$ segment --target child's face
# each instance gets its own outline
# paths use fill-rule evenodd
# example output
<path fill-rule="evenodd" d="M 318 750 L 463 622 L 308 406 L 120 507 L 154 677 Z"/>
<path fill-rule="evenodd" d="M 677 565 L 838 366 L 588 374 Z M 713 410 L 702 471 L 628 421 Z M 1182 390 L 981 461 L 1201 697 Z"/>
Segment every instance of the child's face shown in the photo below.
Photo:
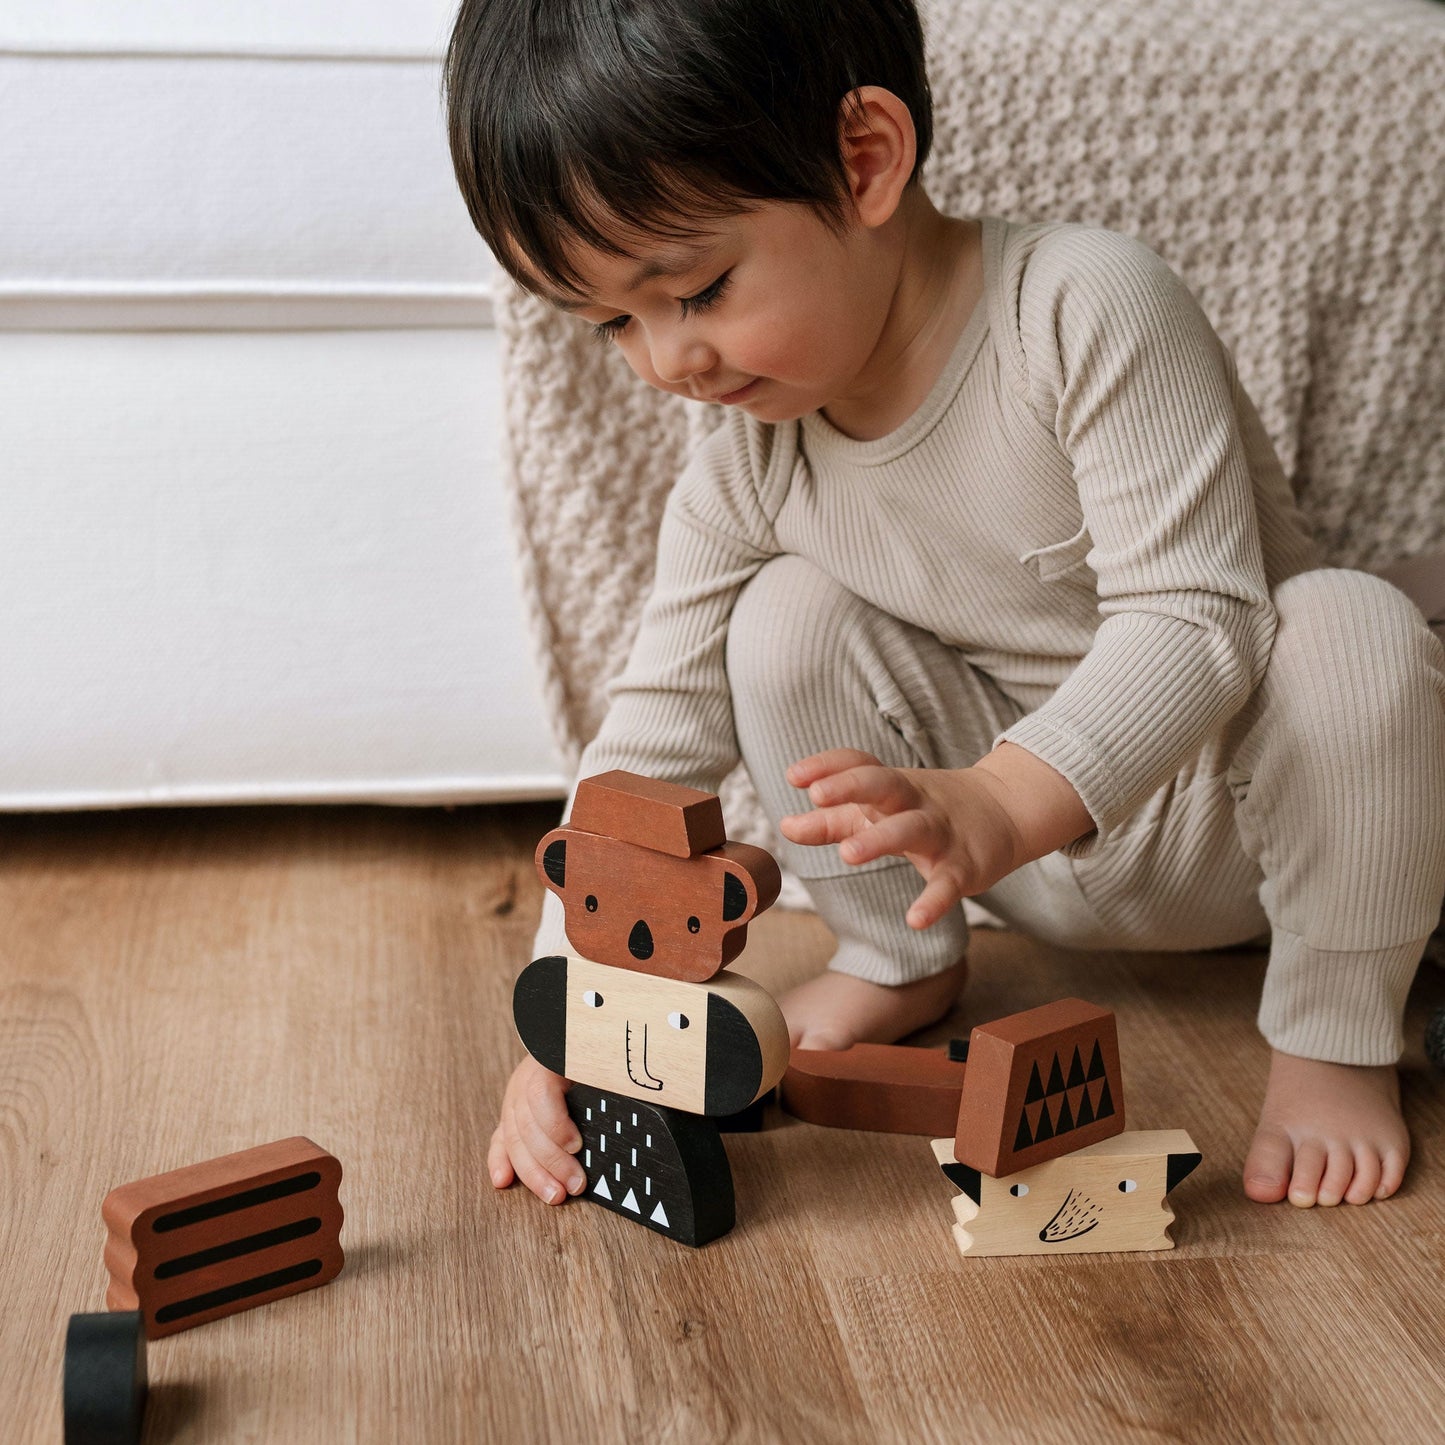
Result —
<path fill-rule="evenodd" d="M 679 396 L 735 404 L 764 422 L 791 420 L 862 392 L 868 385 L 867 368 L 887 318 L 896 278 L 871 229 L 855 224 L 839 235 L 805 204 L 771 202 L 710 224 L 700 239 L 686 242 L 633 241 L 629 258 L 580 247 L 571 257 L 586 285 L 581 297 L 556 297 L 548 287 L 542 293 L 591 324 L 621 352 L 636 374 L 651 385 Z"/>

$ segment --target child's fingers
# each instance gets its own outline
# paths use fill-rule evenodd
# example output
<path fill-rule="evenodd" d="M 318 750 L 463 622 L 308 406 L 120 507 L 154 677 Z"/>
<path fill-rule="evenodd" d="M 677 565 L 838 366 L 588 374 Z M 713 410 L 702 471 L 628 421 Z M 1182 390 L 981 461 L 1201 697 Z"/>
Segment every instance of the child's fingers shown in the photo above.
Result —
<path fill-rule="evenodd" d="M 562 1182 L 537 1160 L 525 1143 L 517 1138 L 512 1138 L 508 1146 L 512 1163 L 516 1176 L 525 1187 L 547 1204 L 560 1204 L 567 1198 L 567 1190 Z"/>
<path fill-rule="evenodd" d="M 505 1189 L 515 1180 L 515 1174 L 505 1144 L 501 1125 L 494 1130 L 490 1143 L 488 1155 L 488 1168 L 491 1181 L 496 1189 Z"/>
<path fill-rule="evenodd" d="M 524 1111 L 514 1110 L 503 1122 L 508 1153 L 517 1176 L 528 1189 L 546 1202 L 554 1204 L 562 1202 L 569 1193 L 578 1193 L 585 1184 L 585 1176 L 573 1157 L 561 1149 Z"/>
<path fill-rule="evenodd" d="M 787 781 L 796 788 L 805 789 L 818 779 L 848 768 L 879 763 L 876 757 L 856 749 L 840 748 L 829 750 L 806 757 L 795 762 L 788 767 L 785 774 Z"/>
<path fill-rule="evenodd" d="M 581 1135 L 567 1111 L 565 1103 L 565 1080 L 550 1071 L 539 1069 L 534 1077 L 528 1080 L 524 1090 L 525 1110 L 519 1110 L 519 1115 L 529 1112 L 538 1127 L 556 1146 L 570 1154 L 581 1148 Z"/>
<path fill-rule="evenodd" d="M 885 817 L 843 842 L 838 855 L 849 865 L 858 865 L 885 855 L 903 855 L 908 853 L 933 854 L 938 848 L 937 828 L 929 816 L 920 810 L 912 809 Z"/>
<path fill-rule="evenodd" d="M 780 831 L 791 841 L 803 845 L 816 846 L 841 842 L 852 837 L 869 826 L 870 820 L 851 803 L 834 807 L 817 808 L 807 813 L 785 817 L 779 820 Z"/>
<path fill-rule="evenodd" d="M 962 895 L 954 879 L 943 874 L 940 870 L 935 873 L 923 890 L 909 907 L 906 916 L 906 923 L 912 928 L 921 930 L 932 926 L 961 901 Z"/>
<path fill-rule="evenodd" d="M 817 780 L 808 789 L 810 800 L 818 807 L 849 803 L 887 813 L 898 812 L 918 805 L 919 795 L 916 788 L 899 770 L 874 762 L 856 766 Z"/>

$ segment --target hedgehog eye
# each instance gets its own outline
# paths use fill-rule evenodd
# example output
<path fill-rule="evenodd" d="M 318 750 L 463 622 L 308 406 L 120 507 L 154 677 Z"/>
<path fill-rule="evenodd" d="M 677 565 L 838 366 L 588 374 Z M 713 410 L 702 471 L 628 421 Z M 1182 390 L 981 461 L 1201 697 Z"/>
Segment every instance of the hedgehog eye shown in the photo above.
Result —
<path fill-rule="evenodd" d="M 1138 1186 L 1137 1181 L 1130 1179 L 1124 1179 L 1119 1182 L 1118 1187 L 1120 1192 L 1125 1193 L 1134 1192 Z"/>
<path fill-rule="evenodd" d="M 668 1022 L 674 1028 L 680 1030 L 686 1029 L 689 1025 L 690 1021 L 686 1015 L 676 1011 L 668 1014 Z"/>
<path fill-rule="evenodd" d="M 1029 1185 L 1022 1183 L 1016 1183 L 1010 1187 L 1010 1192 L 1012 1196 L 1019 1197 L 1026 1196 L 1029 1192 Z"/>
<path fill-rule="evenodd" d="M 587 895 L 585 899 L 585 906 L 588 912 L 596 912 L 598 908 L 598 901 L 595 895 Z"/>
<path fill-rule="evenodd" d="M 691 916 L 687 921 L 687 926 L 690 933 L 697 934 L 700 930 L 700 922 L 699 918 L 695 916 Z"/>
<path fill-rule="evenodd" d="M 600 1008 L 604 1001 L 602 995 L 594 990 L 588 990 L 583 993 L 583 1001 L 588 1007 L 595 1008 Z"/>

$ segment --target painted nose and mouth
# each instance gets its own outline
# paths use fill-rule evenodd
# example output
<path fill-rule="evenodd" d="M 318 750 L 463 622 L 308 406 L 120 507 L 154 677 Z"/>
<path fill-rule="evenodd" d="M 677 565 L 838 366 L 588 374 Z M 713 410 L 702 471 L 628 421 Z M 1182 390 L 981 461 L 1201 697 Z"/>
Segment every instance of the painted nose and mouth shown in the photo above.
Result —
<path fill-rule="evenodd" d="M 633 927 L 628 937 L 628 948 L 630 953 L 641 962 L 649 959 L 654 951 L 654 942 L 649 928 L 644 920 L 639 919 Z"/>
<path fill-rule="evenodd" d="M 626 1026 L 626 1059 L 628 1076 L 635 1085 L 654 1091 L 663 1089 L 665 1083 L 651 1074 L 647 1066 L 647 1027 L 644 1023 L 640 1028 L 640 1041 L 636 1044 L 637 1070 L 634 1066 L 634 1040 L 638 1031 L 629 1019 Z M 640 1078 L 637 1069 L 641 1072 Z"/>

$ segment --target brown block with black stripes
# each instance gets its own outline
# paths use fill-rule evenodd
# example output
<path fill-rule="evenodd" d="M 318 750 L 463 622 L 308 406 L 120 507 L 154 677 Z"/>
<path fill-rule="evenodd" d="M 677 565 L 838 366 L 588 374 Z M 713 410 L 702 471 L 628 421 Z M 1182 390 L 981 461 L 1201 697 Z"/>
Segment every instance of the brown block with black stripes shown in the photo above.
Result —
<path fill-rule="evenodd" d="M 1125 1128 L 1124 1100 L 1114 1013 L 1079 999 L 1064 999 L 974 1028 L 970 1037 L 967 1067 L 955 1132 L 956 1161 L 999 1178 L 1120 1134 Z"/>
<path fill-rule="evenodd" d="M 343 1170 L 337 1158 L 299 1135 L 137 1181 L 111 1191 L 101 1209 L 109 1233 L 104 1258 L 111 1280 L 105 1303 L 113 1311 L 140 1310 L 148 1339 L 154 1339 L 327 1283 L 340 1272 L 344 1260 L 339 1238 L 344 1214 L 337 1194 Z"/>

